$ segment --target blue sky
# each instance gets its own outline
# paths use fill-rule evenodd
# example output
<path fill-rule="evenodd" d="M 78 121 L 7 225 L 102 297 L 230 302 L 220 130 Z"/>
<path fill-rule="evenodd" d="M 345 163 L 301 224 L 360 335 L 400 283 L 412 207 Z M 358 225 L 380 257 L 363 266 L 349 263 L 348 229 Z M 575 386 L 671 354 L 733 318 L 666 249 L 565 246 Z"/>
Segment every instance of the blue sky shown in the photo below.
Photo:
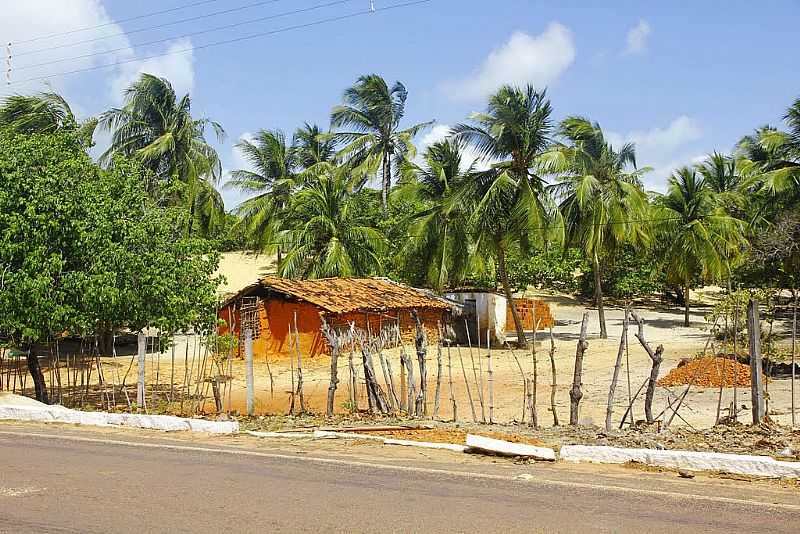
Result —
<path fill-rule="evenodd" d="M 291 131 L 305 120 L 327 125 L 330 108 L 339 101 L 342 91 L 361 74 L 377 72 L 391 81 L 400 80 L 409 88 L 407 123 L 436 119 L 438 126 L 418 138 L 420 146 L 431 142 L 471 112 L 482 108 L 486 94 L 503 83 L 529 83 L 548 88 L 557 118 L 578 113 L 599 121 L 614 142 L 636 141 L 641 164 L 655 168 L 646 179 L 648 187 L 661 190 L 671 169 L 690 162 L 713 150 L 729 151 L 738 138 L 765 122 L 777 123 L 792 100 L 800 95 L 800 68 L 795 51 L 800 8 L 797 0 L 684 2 L 483 0 L 441 0 L 221 46 L 202 49 L 209 43 L 366 10 L 370 0 L 355 0 L 312 11 L 183 39 L 183 34 L 329 3 L 334 0 L 280 0 L 264 5 L 153 30 L 137 31 L 148 27 L 251 4 L 257 0 L 220 0 L 149 18 L 113 23 L 141 15 L 194 3 L 190 0 L 28 0 L 6 4 L 0 24 L 0 40 L 12 42 L 12 81 L 2 92 L 31 92 L 47 88 L 42 81 L 19 83 L 26 79 L 123 61 L 123 65 L 66 76 L 51 76 L 50 85 L 67 96 L 81 116 L 97 113 L 121 102 L 123 88 L 142 70 L 169 77 L 179 91 L 192 93 L 194 111 L 223 123 L 229 138 L 217 147 L 227 170 L 244 165 L 233 146 L 240 137 L 264 128 Z M 21 40 L 102 24 L 101 28 L 25 43 Z M 374 0 L 378 10 L 406 0 Z M 31 65 L 77 56 L 90 56 L 40 67 Z M 229 208 L 239 201 L 238 193 L 224 192 Z M 74 42 L 111 35 L 106 39 L 80 44 Z M 162 39 L 167 41 L 143 47 L 140 43 Z"/>

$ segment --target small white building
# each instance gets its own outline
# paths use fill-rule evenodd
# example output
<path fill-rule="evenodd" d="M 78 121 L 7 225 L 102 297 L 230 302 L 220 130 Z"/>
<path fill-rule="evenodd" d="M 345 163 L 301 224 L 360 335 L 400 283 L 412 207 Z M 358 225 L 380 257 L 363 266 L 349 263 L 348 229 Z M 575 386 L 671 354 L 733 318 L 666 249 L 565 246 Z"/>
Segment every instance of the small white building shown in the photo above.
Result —
<path fill-rule="evenodd" d="M 469 326 L 468 332 L 470 341 L 474 346 L 479 338 L 484 345 L 487 331 L 489 332 L 490 340 L 493 345 L 502 345 L 506 340 L 507 307 L 507 299 L 499 293 L 482 290 L 456 290 L 445 294 L 447 299 L 460 303 L 463 307 L 463 318 Z M 467 330 L 462 321 L 456 321 L 455 328 L 458 342 L 466 344 L 467 340 L 466 336 Z"/>

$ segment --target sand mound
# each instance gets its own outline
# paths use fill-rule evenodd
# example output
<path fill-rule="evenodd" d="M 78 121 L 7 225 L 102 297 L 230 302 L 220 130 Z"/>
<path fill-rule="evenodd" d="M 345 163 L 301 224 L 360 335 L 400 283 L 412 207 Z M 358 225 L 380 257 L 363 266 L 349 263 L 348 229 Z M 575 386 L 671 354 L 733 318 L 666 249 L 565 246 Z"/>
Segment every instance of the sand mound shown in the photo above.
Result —
<path fill-rule="evenodd" d="M 750 366 L 725 358 L 709 356 L 694 359 L 673 369 L 665 376 L 658 381 L 659 386 L 672 386 L 692 384 L 698 387 L 734 387 L 732 386 L 746 387 L 750 385 L 751 377 Z"/>

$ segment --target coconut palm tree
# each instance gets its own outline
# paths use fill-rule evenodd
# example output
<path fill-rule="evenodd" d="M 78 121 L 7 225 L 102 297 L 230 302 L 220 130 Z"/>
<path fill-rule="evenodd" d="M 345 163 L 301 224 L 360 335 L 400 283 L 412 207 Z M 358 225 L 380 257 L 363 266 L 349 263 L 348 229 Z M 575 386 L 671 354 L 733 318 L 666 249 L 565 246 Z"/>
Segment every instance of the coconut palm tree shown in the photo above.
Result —
<path fill-rule="evenodd" d="M 438 290 L 463 281 L 468 271 L 470 255 L 470 233 L 469 224 L 470 214 L 458 193 L 475 169 L 475 162 L 465 161 L 462 143 L 454 139 L 436 142 L 425 151 L 423 164 L 407 163 L 403 169 L 403 177 L 396 194 L 401 197 L 409 197 L 422 201 L 424 208 L 413 215 L 409 227 L 411 237 L 402 251 L 403 256 L 409 260 L 427 266 L 426 281 L 430 286 Z"/>
<path fill-rule="evenodd" d="M 531 84 L 524 88 L 505 86 L 489 98 L 487 112 L 472 114 L 470 124 L 459 124 L 453 128 L 453 135 L 474 147 L 481 158 L 494 161 L 490 170 L 476 173 L 473 179 L 466 182 L 461 196 L 473 212 L 472 219 L 475 236 L 476 254 L 496 259 L 498 273 L 507 299 L 510 305 L 520 346 L 528 346 L 521 321 L 514 302 L 508 278 L 506 260 L 509 249 L 516 246 L 527 249 L 533 240 L 543 235 L 543 227 L 549 212 L 549 200 L 544 180 L 534 172 L 540 158 L 551 142 L 552 126 L 551 118 L 552 108 L 545 91 L 536 91 Z"/>
<path fill-rule="evenodd" d="M 602 276 L 603 269 L 615 256 L 622 246 L 644 244 L 648 239 L 645 222 L 650 207 L 641 183 L 641 175 L 651 169 L 636 169 L 635 146 L 629 142 L 617 150 L 607 141 L 599 124 L 582 117 L 570 117 L 561 122 L 560 134 L 568 143 L 555 146 L 545 158 L 550 170 L 558 173 L 558 182 L 551 189 L 560 202 L 559 207 L 564 224 L 565 245 L 580 247 L 592 263 L 594 274 L 594 293 L 599 317 L 601 338 L 607 338 L 603 301 Z"/>
<path fill-rule="evenodd" d="M 343 104 L 333 108 L 331 115 L 331 126 L 338 129 L 332 136 L 336 141 L 345 145 L 339 154 L 349 161 L 349 166 L 365 175 L 380 170 L 382 186 L 382 202 L 384 213 L 388 211 L 388 197 L 392 183 L 392 166 L 398 167 L 404 160 L 413 158 L 415 153 L 413 138 L 421 131 L 433 122 L 420 123 L 404 129 L 400 129 L 400 123 L 404 115 L 408 93 L 404 85 L 398 81 L 390 88 L 380 75 L 372 74 L 359 77 L 355 84 L 344 92 Z"/>
<path fill-rule="evenodd" d="M 718 279 L 728 274 L 727 260 L 745 244 L 743 221 L 728 214 L 719 198 L 696 169 L 684 167 L 675 172 L 669 180 L 667 193 L 655 197 L 655 236 L 664 246 L 664 255 L 668 280 L 683 288 L 685 304 L 684 313 L 684 325 L 689 327 L 689 293 L 692 281 L 698 277 L 707 281 Z"/>
<path fill-rule="evenodd" d="M 739 214 L 745 203 L 745 194 L 748 183 L 736 158 L 715 152 L 707 156 L 705 160 L 697 165 L 698 170 L 709 188 L 718 195 L 719 199 L 729 212 L 734 215 Z"/>
<path fill-rule="evenodd" d="M 307 169 L 319 163 L 330 163 L 334 161 L 336 150 L 336 146 L 335 142 L 329 134 L 321 131 L 318 125 L 305 122 L 303 126 L 297 129 L 294 134 L 292 144 L 296 153 L 296 164 L 305 169 Z"/>
<path fill-rule="evenodd" d="M 279 264 L 282 259 L 282 250 L 276 243 L 277 234 L 283 227 L 283 222 L 293 194 L 297 191 L 302 181 L 298 174 L 299 164 L 298 151 L 288 143 L 286 135 L 280 130 L 260 130 L 252 141 L 245 139 L 240 140 L 236 146 L 253 170 L 241 169 L 232 171 L 230 180 L 226 183 L 225 187 L 239 190 L 253 195 L 241 203 L 235 212 L 241 217 L 237 227 L 245 233 L 250 247 L 258 251 L 277 251 Z"/>
<path fill-rule="evenodd" d="M 83 144 L 87 147 L 91 146 L 94 132 L 98 122 L 96 118 L 92 118 L 79 122 L 65 98 L 54 92 L 45 92 L 35 95 L 13 95 L 5 98 L 0 104 L 0 126 L 5 126 L 14 131 L 25 134 L 38 133 L 52 133 L 64 130 L 75 131 Z"/>
<path fill-rule="evenodd" d="M 196 200 L 202 189 L 198 182 L 217 183 L 222 173 L 221 163 L 215 149 L 209 145 L 205 137 L 206 129 L 212 129 L 219 141 L 224 139 L 224 131 L 219 124 L 206 118 L 194 118 L 191 113 L 191 100 L 188 94 L 179 99 L 169 81 L 149 74 L 144 74 L 125 91 L 125 102 L 123 108 L 113 108 L 100 116 L 100 126 L 113 133 L 110 148 L 100 157 L 103 164 L 112 164 L 114 156 L 119 155 L 137 158 L 152 173 L 152 179 L 147 185 L 149 193 L 162 204 L 184 204 L 190 211 L 188 230 L 190 234 L 195 218 Z"/>
<path fill-rule="evenodd" d="M 313 278 L 365 276 L 380 273 L 381 267 L 380 254 L 384 247 L 384 236 L 375 228 L 370 226 L 356 214 L 350 169 L 345 166 L 337 167 L 326 162 L 313 167 L 314 179 L 292 197 L 289 220 L 279 235 L 279 240 L 288 252 L 278 266 L 278 275 L 295 278 Z"/>

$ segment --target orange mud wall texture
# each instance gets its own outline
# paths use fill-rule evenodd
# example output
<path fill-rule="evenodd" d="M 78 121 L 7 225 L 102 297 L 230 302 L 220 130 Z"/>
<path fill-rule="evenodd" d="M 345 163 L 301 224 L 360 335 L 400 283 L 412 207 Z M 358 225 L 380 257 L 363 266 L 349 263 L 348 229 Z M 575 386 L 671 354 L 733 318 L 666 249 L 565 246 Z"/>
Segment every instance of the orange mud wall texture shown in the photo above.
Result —
<path fill-rule="evenodd" d="M 318 308 L 308 303 L 269 299 L 259 301 L 258 312 L 259 331 L 254 332 L 253 351 L 255 359 L 268 357 L 270 361 L 288 359 L 296 356 L 294 331 L 295 327 L 295 313 L 300 351 L 303 357 L 314 357 L 327 351 L 327 345 L 321 333 L 321 320 Z M 220 335 L 226 334 L 232 330 L 235 336 L 241 340 L 241 319 L 239 310 L 233 310 L 232 305 L 220 310 L 220 318 L 226 321 L 226 325 L 219 328 Z M 238 355 L 244 357 L 243 343 L 239 342 Z"/>
<path fill-rule="evenodd" d="M 304 302 L 293 302 L 274 299 L 260 299 L 258 307 L 258 331 L 254 332 L 253 351 L 255 359 L 268 357 L 270 361 L 285 360 L 296 356 L 294 338 L 295 311 L 297 315 L 297 326 L 301 353 L 304 358 L 328 353 L 328 345 L 321 332 L 322 321 L 319 308 Z M 383 328 L 391 327 L 396 324 L 399 317 L 401 337 L 406 344 L 413 346 L 415 339 L 415 322 L 409 308 L 382 313 L 359 311 L 342 314 L 326 314 L 327 320 L 335 328 L 348 329 L 351 323 L 358 329 L 377 334 Z M 218 317 L 226 322 L 219 329 L 220 336 L 232 332 L 240 341 L 237 351 L 239 357 L 244 357 L 244 350 L 241 334 L 241 314 L 238 301 L 235 310 L 232 304 L 220 310 Z M 439 340 L 438 325 L 445 320 L 442 310 L 434 309 L 421 309 L 419 313 L 428 338 L 428 342 L 432 344 Z"/>

